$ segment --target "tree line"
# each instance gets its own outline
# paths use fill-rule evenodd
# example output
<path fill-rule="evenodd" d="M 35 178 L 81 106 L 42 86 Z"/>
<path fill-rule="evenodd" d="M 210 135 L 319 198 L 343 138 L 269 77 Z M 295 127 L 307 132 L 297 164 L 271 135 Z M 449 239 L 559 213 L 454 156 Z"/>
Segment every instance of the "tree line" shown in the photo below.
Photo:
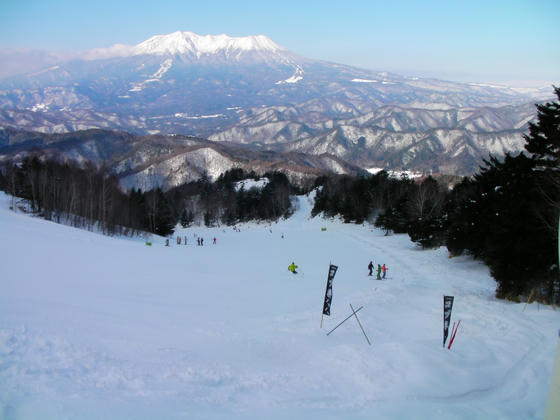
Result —
<path fill-rule="evenodd" d="M 223 174 L 213 183 L 204 175 L 200 180 L 182 185 L 165 192 L 159 187 L 145 192 L 135 188 L 127 192 L 122 191 L 117 177 L 102 167 L 98 168 L 91 163 L 79 164 L 69 161 L 62 162 L 56 159 L 43 159 L 37 155 L 24 158 L 21 162 L 5 162 L 0 169 L 0 188 L 12 196 L 12 208 L 37 214 L 46 219 L 69 224 L 76 227 L 92 230 L 97 229 L 104 233 L 130 235 L 149 232 L 165 236 L 172 234 L 178 222 L 185 228 L 195 222 L 211 226 L 222 224 L 231 225 L 252 220 L 276 220 L 281 217 L 288 217 L 292 211 L 290 196 L 301 191 L 292 185 L 284 174 L 275 172 L 266 173 L 263 177 L 268 181 L 262 188 L 236 188 L 236 182 L 243 180 L 260 178 L 254 173 L 246 173 L 240 169 L 233 169 Z"/>
<path fill-rule="evenodd" d="M 81 167 L 71 162 L 62 162 L 53 159 L 43 160 L 36 156 L 24 158 L 21 162 L 5 162 L 0 173 L 0 188 L 12 195 L 12 209 L 19 207 L 23 210 L 38 214 L 46 219 L 61 222 L 61 219 L 73 226 L 91 230 L 95 228 L 109 234 L 119 233 L 127 234 L 142 228 L 138 214 L 130 197 L 121 191 L 117 177 L 102 169 L 95 168 L 93 164 L 87 162 Z"/>
<path fill-rule="evenodd" d="M 171 207 L 174 212 L 174 218 L 180 222 L 183 227 L 190 225 L 195 219 L 207 226 L 213 226 L 221 224 L 232 225 L 253 220 L 269 221 L 291 216 L 293 210 L 289 196 L 303 192 L 299 188 L 291 184 L 286 175 L 280 172 L 268 172 L 260 177 L 252 171 L 248 173 L 238 168 L 234 168 L 221 175 L 212 183 L 207 176 L 203 176 L 200 180 L 181 185 L 171 189 L 166 194 Z M 240 181 L 249 180 L 256 181 L 260 179 L 266 179 L 264 186 L 260 187 L 253 186 L 248 188 L 238 187 Z"/>
<path fill-rule="evenodd" d="M 345 222 L 361 223 L 370 220 L 388 232 L 407 233 L 413 241 L 425 248 L 446 246 L 452 256 L 466 253 L 485 262 L 498 285 L 496 292 L 498 297 L 514 300 L 532 293 L 541 301 L 558 303 L 560 295 L 558 256 L 558 237 L 560 205 L 560 103 L 550 102 L 543 105 L 537 105 L 537 123 L 529 123 L 529 134 L 525 136 L 525 151 L 516 156 L 508 154 L 501 160 L 491 156 L 483 162 L 479 172 L 472 177 L 465 177 L 453 189 L 449 189 L 446 182 L 429 177 L 417 183 L 409 179 L 392 179 L 383 171 L 368 179 L 343 176 L 325 177 L 317 180 L 318 191 L 313 214 L 322 213 L 327 216 L 341 216 Z M 560 101 L 560 89 L 554 88 L 556 95 Z"/>

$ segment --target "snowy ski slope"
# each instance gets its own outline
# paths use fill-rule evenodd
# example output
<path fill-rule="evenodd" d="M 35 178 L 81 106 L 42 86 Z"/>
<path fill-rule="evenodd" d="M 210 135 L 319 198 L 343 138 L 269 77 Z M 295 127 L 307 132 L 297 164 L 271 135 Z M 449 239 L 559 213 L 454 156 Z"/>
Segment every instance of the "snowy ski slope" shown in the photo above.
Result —
<path fill-rule="evenodd" d="M 495 284 L 484 265 L 465 257 L 449 259 L 445 249 L 422 251 L 404 235 L 384 236 L 384 231 L 310 217 L 310 199 L 298 196 L 299 211 L 290 219 L 269 225 L 249 224 L 233 227 L 181 229 L 178 233 L 189 238 L 186 246 L 172 239 L 166 248 L 164 238 L 152 237 L 153 246 L 146 246 L 143 240 L 112 238 L 8 211 L 9 198 L 0 195 L 0 419 L 500 419 L 535 419 L 543 417 L 557 343 L 560 312 L 544 306 L 517 304 L 494 299 Z M 451 351 L 442 347 L 442 295 L 456 296 L 451 321 L 462 321 Z M 331 315 L 320 322 L 329 262 L 339 266 L 334 282 Z M 369 346 L 353 318 L 327 337 L 326 333 L 351 313 L 349 304 L 365 307 L 359 312 L 360 320 L 373 345 Z M 367 276 L 368 261 L 389 265 L 388 280 L 379 281 Z M 294 260 L 301 272 L 293 276 L 286 268 Z M 204 238 L 204 247 L 196 246 L 195 234 Z"/>

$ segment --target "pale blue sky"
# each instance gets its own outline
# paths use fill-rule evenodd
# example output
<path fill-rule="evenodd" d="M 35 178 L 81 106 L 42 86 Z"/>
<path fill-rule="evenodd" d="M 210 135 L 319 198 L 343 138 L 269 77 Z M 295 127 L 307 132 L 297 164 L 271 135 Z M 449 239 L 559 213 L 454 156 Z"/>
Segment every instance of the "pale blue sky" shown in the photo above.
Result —
<path fill-rule="evenodd" d="M 223 33 L 233 36 L 265 34 L 285 48 L 304 56 L 378 70 L 394 71 L 401 74 L 438 77 L 452 80 L 483 81 L 542 80 L 560 84 L 560 0 L 470 0 L 336 1 L 294 0 L 274 1 L 192 1 L 164 0 L 159 1 L 101 0 L 92 1 L 48 0 L 0 0 L 0 48 L 34 48 L 52 50 L 82 50 L 119 43 L 136 44 L 154 35 L 182 31 L 192 31 L 202 35 Z"/>

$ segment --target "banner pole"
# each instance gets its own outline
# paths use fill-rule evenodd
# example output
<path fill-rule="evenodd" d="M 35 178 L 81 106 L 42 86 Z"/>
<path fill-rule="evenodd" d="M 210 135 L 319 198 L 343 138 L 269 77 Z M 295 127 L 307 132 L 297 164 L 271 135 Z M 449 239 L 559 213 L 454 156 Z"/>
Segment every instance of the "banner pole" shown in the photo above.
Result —
<path fill-rule="evenodd" d="M 533 289 L 530 294 L 524 307 L 522 311 L 523 312 L 524 312 L 528 304 L 530 304 L 534 293 L 536 291 Z"/>
<path fill-rule="evenodd" d="M 364 330 L 360 322 L 358 317 L 351 304 L 350 305 L 351 309 L 365 337 L 369 345 L 371 346 L 371 343 Z"/>
<path fill-rule="evenodd" d="M 349 319 L 356 313 L 364 307 L 362 305 L 361 307 L 357 309 L 354 313 L 350 315 L 337 325 L 337 326 L 327 333 L 327 336 L 333 332 L 335 330 L 341 325 Z"/>

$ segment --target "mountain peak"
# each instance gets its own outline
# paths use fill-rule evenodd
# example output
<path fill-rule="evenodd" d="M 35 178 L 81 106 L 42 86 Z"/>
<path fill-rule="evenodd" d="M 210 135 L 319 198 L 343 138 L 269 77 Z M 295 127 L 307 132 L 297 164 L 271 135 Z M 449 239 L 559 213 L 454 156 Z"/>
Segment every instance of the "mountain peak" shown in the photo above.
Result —
<path fill-rule="evenodd" d="M 262 52 L 266 51 L 273 52 L 283 51 L 284 49 L 275 43 L 269 38 L 263 35 L 243 37 L 231 37 L 225 34 L 217 35 L 199 35 L 195 33 L 186 31 L 186 32 L 177 31 L 173 33 L 165 35 L 156 35 L 141 43 L 136 45 L 133 50 L 133 55 L 150 54 L 154 54 L 158 55 L 167 54 L 195 54 L 198 56 L 206 54 L 214 54 L 222 52 L 230 53 L 254 51 Z"/>

